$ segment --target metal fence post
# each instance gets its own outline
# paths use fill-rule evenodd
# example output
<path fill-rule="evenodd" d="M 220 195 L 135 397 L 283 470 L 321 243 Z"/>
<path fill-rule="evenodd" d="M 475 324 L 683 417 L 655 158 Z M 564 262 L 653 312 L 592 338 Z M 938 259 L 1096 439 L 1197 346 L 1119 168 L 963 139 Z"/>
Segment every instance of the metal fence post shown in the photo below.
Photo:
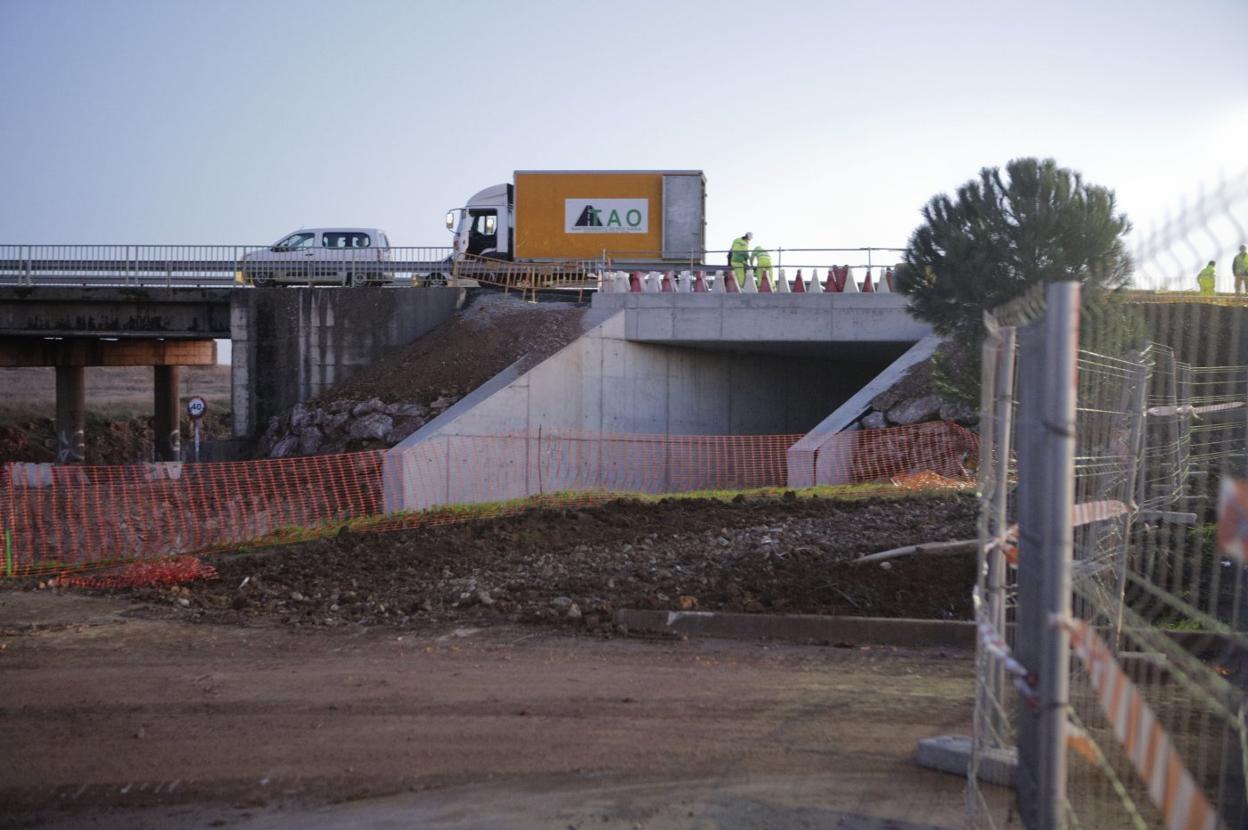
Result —
<path fill-rule="evenodd" d="M 996 534 L 1004 534 L 1008 521 L 1007 514 L 1009 491 L 1009 468 L 1013 422 L 1014 377 L 1016 342 L 1015 330 L 1011 327 L 1001 330 L 1001 341 L 997 358 L 994 387 L 996 393 L 994 430 L 997 455 L 992 461 L 994 465 L 993 521 Z M 987 594 L 988 618 L 1000 636 L 1006 636 L 1006 564 L 1003 550 L 997 545 L 993 545 L 988 552 Z M 1005 668 L 998 662 L 993 667 L 990 686 L 995 701 L 1005 701 Z M 1000 711 L 994 707 L 992 714 L 993 732 L 998 735 L 1006 734 Z"/>
<path fill-rule="evenodd" d="M 1044 571 L 1043 593 L 1044 625 L 1039 633 L 1042 646 L 1038 685 L 1039 727 L 1039 826 L 1045 830 L 1063 828 L 1066 800 L 1066 728 L 1069 700 L 1069 634 L 1065 627 L 1051 624 L 1054 617 L 1066 619 L 1071 613 L 1071 562 L 1073 551 L 1073 512 L 1079 308 L 1081 284 L 1074 282 L 1061 282 L 1048 285 L 1044 332 L 1046 365 L 1044 375 L 1045 400 L 1043 409 L 1042 492 L 1039 506 L 1043 520 L 1038 528 Z"/>
<path fill-rule="evenodd" d="M 1020 330 L 1018 387 L 1020 427 L 1017 431 L 1019 556 L 1015 651 L 1019 661 L 1037 676 L 1035 706 L 1020 701 L 1018 720 L 1018 793 L 1020 818 L 1030 830 L 1058 830 L 1063 827 L 1066 799 L 1066 764 L 1065 729 L 1068 708 L 1069 635 L 1064 628 L 1052 625 L 1054 615 L 1065 617 L 1070 614 L 1073 529 L 1074 466 L 1078 328 L 1080 285 L 1066 282 L 1049 284 L 1044 320 Z"/>
<path fill-rule="evenodd" d="M 1143 494 L 1144 439 L 1146 427 L 1147 393 L 1149 373 L 1141 355 L 1133 350 L 1127 358 L 1135 364 L 1132 375 L 1134 383 L 1128 410 L 1131 420 L 1127 451 L 1129 455 L 1126 479 L 1123 488 L 1123 500 L 1128 503 L 1129 511 L 1124 518 L 1117 567 L 1117 601 L 1114 630 L 1114 649 L 1116 654 L 1120 648 L 1125 600 L 1125 591 L 1132 537 L 1136 516 L 1144 499 Z"/>

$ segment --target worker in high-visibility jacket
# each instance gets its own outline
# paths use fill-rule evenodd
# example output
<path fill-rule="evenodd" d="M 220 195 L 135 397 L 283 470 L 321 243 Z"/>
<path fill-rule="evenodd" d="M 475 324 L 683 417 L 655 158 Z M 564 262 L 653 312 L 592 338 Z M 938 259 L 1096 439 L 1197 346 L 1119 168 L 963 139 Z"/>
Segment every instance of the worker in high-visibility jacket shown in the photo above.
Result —
<path fill-rule="evenodd" d="M 733 240 L 729 254 L 729 261 L 739 289 L 744 285 L 745 270 L 749 259 L 749 243 L 753 237 L 752 232 L 748 232 Z"/>
<path fill-rule="evenodd" d="M 1200 296 L 1212 296 L 1215 292 L 1216 277 L 1215 272 L 1215 261 L 1211 260 L 1197 275 Z"/>
<path fill-rule="evenodd" d="M 1234 258 L 1232 264 L 1232 271 L 1235 283 L 1235 292 L 1238 294 L 1248 290 L 1248 246 L 1240 245 L 1239 252 Z"/>
<path fill-rule="evenodd" d="M 760 290 L 765 280 L 769 289 L 775 289 L 771 283 L 772 279 L 772 262 L 770 253 L 759 246 L 753 249 L 751 257 L 753 265 L 755 269 L 755 274 Z"/>

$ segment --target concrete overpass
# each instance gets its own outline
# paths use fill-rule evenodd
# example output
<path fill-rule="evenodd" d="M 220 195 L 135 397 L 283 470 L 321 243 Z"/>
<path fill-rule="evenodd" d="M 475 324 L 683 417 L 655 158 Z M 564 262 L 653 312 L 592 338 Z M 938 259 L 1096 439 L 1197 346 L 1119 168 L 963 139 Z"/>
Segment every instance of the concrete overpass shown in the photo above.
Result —
<path fill-rule="evenodd" d="M 158 460 L 177 460 L 180 456 L 180 368 L 187 365 L 212 365 L 216 363 L 216 340 L 230 337 L 230 291 L 226 289 L 70 288 L 0 287 L 0 367 L 55 366 L 57 463 L 75 463 L 84 460 L 86 415 L 85 366 L 153 366 L 155 454 Z"/>
<path fill-rule="evenodd" d="M 906 298 L 895 294 L 727 294 L 721 293 L 596 293 L 584 336 L 526 373 L 512 366 L 389 451 L 385 465 L 386 510 L 417 510 L 439 504 L 510 499 L 563 489 L 593 489 L 598 472 L 592 451 L 557 477 L 524 471 L 541 469 L 542 433 L 630 436 L 684 436 L 805 435 L 791 459 L 792 477 L 811 479 L 816 466 L 804 453 L 852 421 L 865 407 L 874 385 L 888 385 L 914 363 L 931 354 L 938 340 L 906 311 Z M 697 464 L 671 455 L 663 460 L 668 476 L 688 477 Z M 514 435 L 491 449 L 489 465 L 476 462 L 469 456 L 474 444 Z"/>
<path fill-rule="evenodd" d="M 56 367 L 58 463 L 80 462 L 84 456 L 86 408 L 84 368 L 88 366 L 152 366 L 157 460 L 180 459 L 180 366 L 216 364 L 215 340 L 232 341 L 232 418 L 235 437 L 252 437 L 271 417 L 313 397 L 380 358 L 387 350 L 410 342 L 448 318 L 462 302 L 463 291 L 455 288 L 329 289 L 292 288 L 274 289 L 0 286 L 0 367 L 49 366 Z"/>

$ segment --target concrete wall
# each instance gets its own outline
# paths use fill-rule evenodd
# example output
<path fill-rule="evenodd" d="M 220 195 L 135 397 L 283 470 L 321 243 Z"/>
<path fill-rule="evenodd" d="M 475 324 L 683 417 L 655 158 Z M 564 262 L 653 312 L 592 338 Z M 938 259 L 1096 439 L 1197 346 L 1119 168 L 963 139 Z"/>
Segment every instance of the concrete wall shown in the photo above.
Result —
<path fill-rule="evenodd" d="M 931 326 L 915 319 L 908 312 L 908 298 L 898 294 L 808 293 L 804 294 L 630 293 L 600 293 L 593 296 L 594 309 L 625 311 L 625 333 L 629 340 L 693 345 L 706 344 L 762 344 L 897 343 L 913 344 L 931 333 Z"/>
<path fill-rule="evenodd" d="M 463 302 L 462 288 L 386 288 L 345 290 L 318 288 L 271 288 L 232 292 L 231 299 L 230 335 L 233 342 L 232 383 L 233 430 L 236 437 L 249 437 L 261 432 L 271 416 L 282 414 L 298 402 L 309 400 L 384 356 L 390 350 L 409 343 L 448 319 Z"/>
<path fill-rule="evenodd" d="M 726 486 L 723 465 L 740 464 L 726 455 L 730 450 L 695 441 L 682 446 L 643 437 L 800 434 L 810 429 L 896 358 L 894 352 L 842 362 L 819 358 L 678 347 L 632 342 L 626 337 L 626 315 L 617 313 L 523 376 L 511 369 L 391 450 L 386 457 L 386 511 L 422 509 L 441 504 L 492 501 L 568 489 L 618 487 L 630 476 L 629 489 L 652 490 Z"/>
<path fill-rule="evenodd" d="M 237 292 L 224 288 L 72 287 L 0 287 L 0 335 L 33 337 L 126 337 L 184 339 L 226 338 L 230 334 L 230 297 Z"/>
<path fill-rule="evenodd" d="M 820 453 L 834 443 L 834 436 L 847 428 L 869 408 L 871 400 L 886 391 L 902 378 L 911 367 L 931 356 L 943 340 L 937 335 L 929 335 L 917 343 L 885 368 L 790 448 L 787 453 L 788 483 L 791 488 L 849 483 L 852 459 L 845 459 L 834 453 Z"/>

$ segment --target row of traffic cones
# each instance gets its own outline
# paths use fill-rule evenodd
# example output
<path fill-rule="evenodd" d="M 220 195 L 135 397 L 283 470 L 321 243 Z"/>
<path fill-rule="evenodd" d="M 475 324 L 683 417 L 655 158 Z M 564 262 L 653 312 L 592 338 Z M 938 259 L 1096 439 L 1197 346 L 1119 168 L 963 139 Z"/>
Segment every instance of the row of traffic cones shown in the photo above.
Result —
<path fill-rule="evenodd" d="M 660 272 L 611 272 L 604 281 L 604 290 L 615 293 L 894 293 L 895 286 L 892 268 L 885 269 L 878 280 L 874 280 L 869 267 L 861 284 L 855 279 L 850 266 L 833 266 L 827 270 L 826 279 L 821 282 L 817 269 L 812 271 L 809 281 L 803 277 L 802 270 L 797 270 L 795 279 L 790 283 L 783 268 L 778 269 L 774 290 L 770 280 L 756 281 L 754 269 L 745 270 L 744 285 L 738 285 L 733 271 L 722 271 L 712 284 L 703 271 Z"/>

